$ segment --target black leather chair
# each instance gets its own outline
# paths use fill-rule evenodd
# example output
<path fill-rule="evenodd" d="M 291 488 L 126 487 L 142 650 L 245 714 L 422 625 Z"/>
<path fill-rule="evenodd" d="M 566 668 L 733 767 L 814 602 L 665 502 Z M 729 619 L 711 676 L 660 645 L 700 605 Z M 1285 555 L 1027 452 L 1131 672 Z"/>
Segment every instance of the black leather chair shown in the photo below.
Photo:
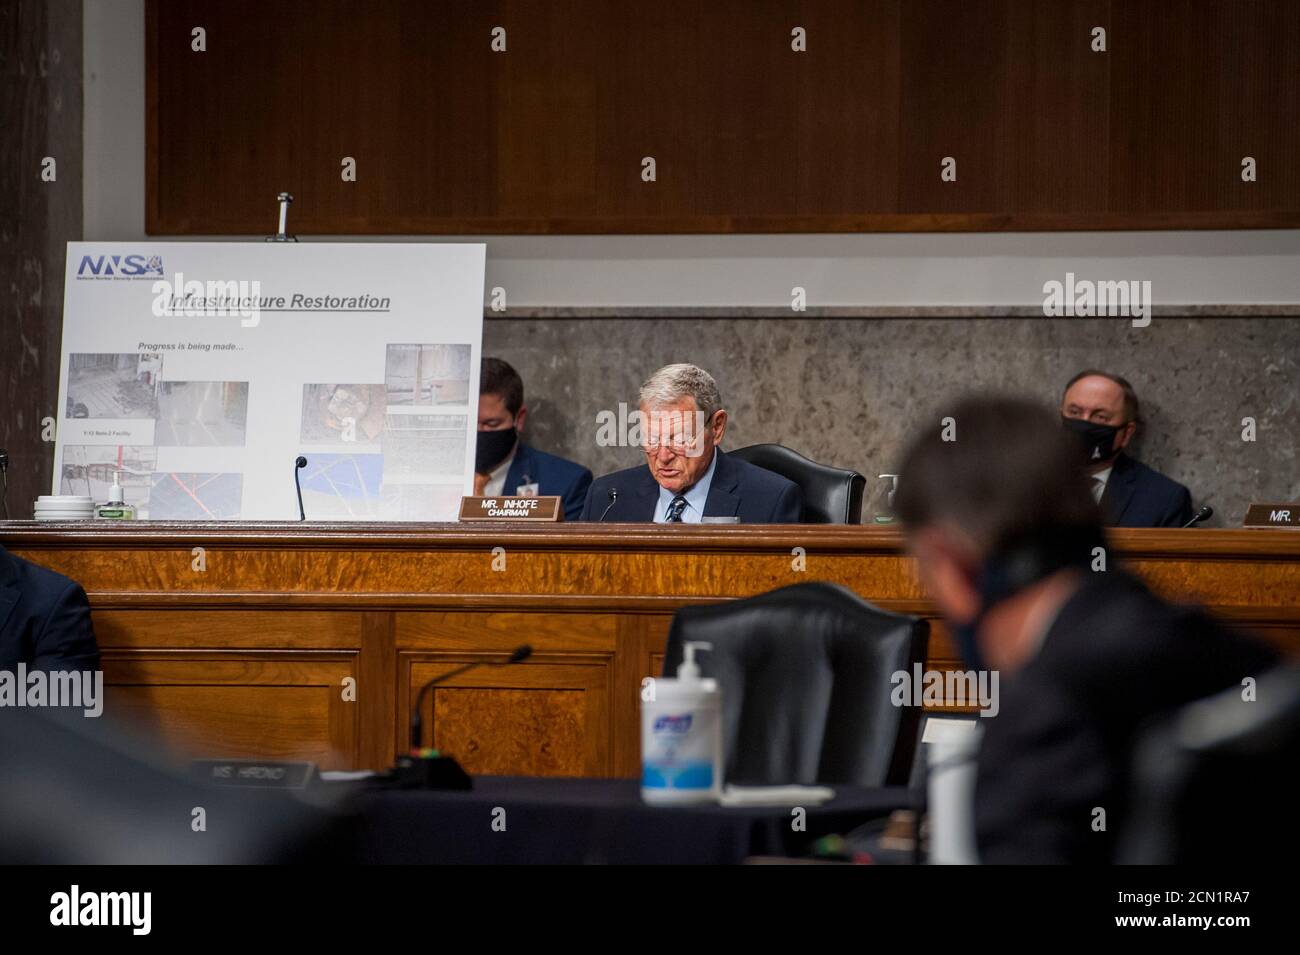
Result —
<path fill-rule="evenodd" d="M 841 524 L 861 524 L 862 502 L 866 478 L 856 471 L 819 464 L 784 446 L 775 444 L 759 444 L 727 452 L 758 467 L 772 471 L 796 483 L 802 489 L 804 500 L 804 521 L 808 523 Z"/>
<path fill-rule="evenodd" d="M 1300 844 L 1300 818 L 1296 814 L 1291 787 L 1282 782 L 1293 773 L 1300 750 L 1300 667 L 1294 664 L 1265 673 L 1258 679 L 1255 701 L 1244 702 L 1240 685 L 1191 704 L 1147 728 L 1134 750 L 1132 791 L 1129 795 L 1128 819 L 1120 832 L 1117 860 L 1125 864 L 1196 864 L 1220 867 L 1256 863 L 1277 863 L 1288 847 Z"/>
<path fill-rule="evenodd" d="M 709 641 L 714 649 L 696 654 L 703 676 L 717 678 L 722 696 L 725 781 L 754 785 L 840 783 L 873 786 L 907 784 L 921 715 L 919 707 L 897 707 L 891 702 L 892 675 L 924 660 L 929 628 L 925 620 L 881 611 L 842 586 L 810 581 L 724 604 L 685 607 L 677 612 L 670 631 L 663 676 L 675 677 L 686 641 Z"/>

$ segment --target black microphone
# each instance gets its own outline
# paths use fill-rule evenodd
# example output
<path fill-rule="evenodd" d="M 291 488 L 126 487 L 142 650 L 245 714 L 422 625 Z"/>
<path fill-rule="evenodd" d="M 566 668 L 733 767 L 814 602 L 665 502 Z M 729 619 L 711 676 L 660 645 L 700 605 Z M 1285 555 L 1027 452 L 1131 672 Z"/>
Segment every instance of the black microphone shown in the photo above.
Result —
<path fill-rule="evenodd" d="M 1207 505 L 1202 507 L 1192 519 L 1182 526 L 1184 528 L 1189 528 L 1206 520 L 1213 516 L 1214 511 L 1212 507 Z"/>
<path fill-rule="evenodd" d="M 410 752 L 398 756 L 391 771 L 379 779 L 379 785 L 408 789 L 466 790 L 472 789 L 472 780 L 453 757 L 438 755 L 428 755 L 421 751 L 422 735 L 421 708 L 425 694 L 435 686 L 481 665 L 501 666 L 520 662 L 532 655 L 532 647 L 526 644 L 517 647 L 505 661 L 477 661 L 464 665 L 430 680 L 419 691 L 410 718 Z"/>
<path fill-rule="evenodd" d="M 471 662 L 439 676 L 424 684 L 418 694 L 411 714 L 410 725 L 410 749 L 419 750 L 422 745 L 422 720 L 421 709 L 423 700 L 428 691 L 439 684 L 483 665 L 500 666 L 518 663 L 530 657 L 533 651 L 531 645 L 525 644 L 514 649 L 505 661 L 491 661 L 483 660 Z"/>
<path fill-rule="evenodd" d="M 609 502 L 607 506 L 604 510 L 598 522 L 603 522 L 610 509 L 613 507 L 616 502 L 618 495 L 618 491 L 616 487 L 611 487 L 608 492 L 608 496 Z"/>
<path fill-rule="evenodd" d="M 9 463 L 9 456 L 6 449 L 0 448 L 0 506 L 3 510 L 3 519 L 8 520 L 9 516 L 7 504 L 7 471 Z"/>
<path fill-rule="evenodd" d="M 307 465 L 308 461 L 305 456 L 300 455 L 296 458 L 295 467 L 295 483 L 297 494 L 297 500 L 300 512 L 300 520 L 305 522 L 305 512 L 303 506 L 301 486 L 300 487 L 299 471 Z"/>

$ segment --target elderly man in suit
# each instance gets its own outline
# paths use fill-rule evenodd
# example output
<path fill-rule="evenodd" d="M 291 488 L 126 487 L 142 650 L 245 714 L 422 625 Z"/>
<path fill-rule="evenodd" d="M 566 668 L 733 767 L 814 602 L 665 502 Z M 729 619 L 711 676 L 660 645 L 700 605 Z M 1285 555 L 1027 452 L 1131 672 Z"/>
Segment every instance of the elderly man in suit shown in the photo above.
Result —
<path fill-rule="evenodd" d="M 616 522 L 701 523 L 711 518 L 730 519 L 745 523 L 796 523 L 802 520 L 802 494 L 797 485 L 785 478 L 725 454 L 720 447 L 729 421 L 715 381 L 706 371 L 692 364 L 672 364 L 658 370 L 642 385 L 639 401 L 642 444 L 646 464 L 601 477 L 590 486 L 581 519 Z"/>
<path fill-rule="evenodd" d="M 1067 384 L 1062 397 L 1061 412 L 1066 427 L 1077 435 L 1081 442 L 1091 491 L 1100 504 L 1107 524 L 1120 527 L 1183 527 L 1193 518 L 1191 497 L 1187 488 L 1127 455 L 1124 451 L 1135 435 L 1140 421 L 1139 402 L 1132 385 L 1123 377 L 1095 369 L 1078 372 Z"/>

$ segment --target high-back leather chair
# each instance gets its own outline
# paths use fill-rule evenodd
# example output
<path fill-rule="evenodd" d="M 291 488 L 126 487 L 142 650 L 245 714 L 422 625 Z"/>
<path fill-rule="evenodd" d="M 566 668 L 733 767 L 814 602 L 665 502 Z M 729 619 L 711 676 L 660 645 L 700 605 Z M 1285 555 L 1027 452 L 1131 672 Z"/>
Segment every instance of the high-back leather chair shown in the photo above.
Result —
<path fill-rule="evenodd" d="M 1144 728 L 1135 744 L 1127 816 L 1118 836 L 1117 861 L 1123 864 L 1196 864 L 1217 866 L 1276 862 L 1280 848 L 1300 841 L 1300 822 L 1289 787 L 1280 782 L 1295 770 L 1295 758 L 1300 749 L 1300 666 L 1293 664 L 1259 675 L 1254 699 L 1244 703 L 1242 686 L 1234 686 L 1210 698 L 1186 706 Z"/>
<path fill-rule="evenodd" d="M 892 705 L 892 675 L 924 660 L 929 628 L 925 620 L 881 611 L 840 585 L 811 581 L 723 604 L 684 607 L 675 615 L 668 639 L 663 676 L 675 677 L 686 641 L 709 641 L 714 649 L 696 654 L 703 676 L 718 679 L 722 699 L 725 781 L 744 784 L 805 784 L 906 785 L 921 715 L 919 707 Z"/>
<path fill-rule="evenodd" d="M 728 452 L 729 454 L 787 478 L 799 486 L 804 498 L 804 523 L 857 524 L 861 522 L 862 502 L 866 478 L 858 472 L 817 463 L 790 449 L 778 444 L 758 444 Z"/>

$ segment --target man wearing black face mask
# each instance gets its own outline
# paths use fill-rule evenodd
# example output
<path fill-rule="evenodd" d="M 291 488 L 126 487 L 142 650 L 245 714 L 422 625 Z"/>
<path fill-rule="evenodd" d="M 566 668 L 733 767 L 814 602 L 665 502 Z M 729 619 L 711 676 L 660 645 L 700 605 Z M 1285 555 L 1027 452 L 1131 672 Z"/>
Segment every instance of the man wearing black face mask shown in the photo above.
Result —
<path fill-rule="evenodd" d="M 1080 451 L 1094 497 L 1100 503 L 1108 525 L 1122 527 L 1183 527 L 1194 517 L 1189 489 L 1123 453 L 1138 429 L 1139 403 L 1132 386 L 1122 377 L 1090 368 L 1073 376 L 1064 391 L 1060 408 L 1064 426 L 1079 438 Z"/>
<path fill-rule="evenodd" d="M 500 359 L 488 357 L 482 360 L 475 469 L 475 494 L 490 496 L 561 496 L 566 521 L 575 520 L 580 513 L 593 476 L 590 470 L 568 460 L 536 450 L 522 441 L 521 436 L 527 415 L 521 378 L 512 366 Z"/>
<path fill-rule="evenodd" d="M 1226 629 L 1202 611 L 1168 605 L 1117 566 L 1104 549 L 1101 517 L 1077 462 L 1077 448 L 1049 409 L 1015 398 L 971 398 L 932 416 L 935 424 L 917 436 L 903 459 L 894 500 L 921 583 L 940 611 L 970 669 L 991 668 L 999 673 L 996 715 L 977 720 L 984 731 L 977 760 L 974 817 L 979 860 L 986 863 L 1090 863 L 1114 861 L 1117 835 L 1129 823 L 1133 749 L 1148 721 L 1264 673 L 1276 663 L 1272 651 Z M 955 441 L 938 423 L 949 416 L 955 421 Z M 1221 817 L 1201 820 L 1207 828 L 1225 825 Z M 1197 832 L 1182 833 L 1195 844 Z"/>

